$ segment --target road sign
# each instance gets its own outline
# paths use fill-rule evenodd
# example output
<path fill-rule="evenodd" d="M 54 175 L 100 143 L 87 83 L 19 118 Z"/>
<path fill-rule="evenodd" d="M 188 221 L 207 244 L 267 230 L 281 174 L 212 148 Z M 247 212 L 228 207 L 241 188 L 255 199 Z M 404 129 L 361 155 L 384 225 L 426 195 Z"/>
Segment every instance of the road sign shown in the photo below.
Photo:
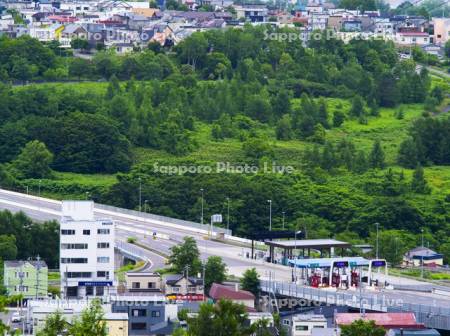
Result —
<path fill-rule="evenodd" d="M 215 214 L 211 216 L 211 219 L 212 223 L 222 223 L 222 215 L 220 214 Z"/>

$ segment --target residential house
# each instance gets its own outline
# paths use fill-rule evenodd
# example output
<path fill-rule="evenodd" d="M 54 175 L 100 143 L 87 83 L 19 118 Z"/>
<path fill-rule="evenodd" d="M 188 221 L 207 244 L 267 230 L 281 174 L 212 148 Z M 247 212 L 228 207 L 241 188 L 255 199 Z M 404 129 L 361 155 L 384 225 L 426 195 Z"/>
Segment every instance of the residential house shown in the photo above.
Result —
<path fill-rule="evenodd" d="M 8 295 L 17 295 L 21 294 L 26 299 L 47 297 L 48 289 L 48 268 L 44 260 L 34 260 L 22 261 L 4 261 L 4 267 L 3 284 L 7 291 Z"/>
<path fill-rule="evenodd" d="M 88 33 L 86 29 L 82 25 L 78 24 L 69 24 L 65 26 L 64 25 L 64 29 L 61 33 L 61 35 L 59 41 L 62 47 L 70 47 L 72 39 L 88 39 Z"/>
<path fill-rule="evenodd" d="M 362 29 L 362 22 L 359 20 L 344 20 L 342 24 L 342 30 L 349 32 L 360 32 Z"/>
<path fill-rule="evenodd" d="M 76 22 L 78 20 L 76 17 L 67 15 L 51 15 L 47 17 L 47 21 L 48 20 L 53 24 L 67 24 Z"/>
<path fill-rule="evenodd" d="M 341 334 L 340 329 L 338 328 L 314 328 L 311 332 L 311 336 L 340 336 Z"/>
<path fill-rule="evenodd" d="M 103 320 L 105 321 L 107 334 L 109 336 L 129 336 L 128 313 L 104 313 Z"/>
<path fill-rule="evenodd" d="M 14 20 L 12 15 L 7 14 L 5 15 L 1 15 L 0 18 L 0 30 L 7 30 L 10 26 L 14 25 Z"/>
<path fill-rule="evenodd" d="M 264 5 L 236 5 L 234 7 L 236 11 L 237 19 L 240 20 L 248 21 L 253 22 L 267 22 L 268 14 L 268 10 L 266 6 Z"/>
<path fill-rule="evenodd" d="M 128 331 L 130 335 L 171 335 L 173 331 L 174 325 L 173 321 L 177 318 L 178 307 L 174 304 L 169 304 L 164 296 L 155 294 L 144 295 L 141 293 L 137 295 L 130 294 L 111 297 L 112 313 L 123 313 L 128 314 Z"/>
<path fill-rule="evenodd" d="M 433 18 L 434 32 L 434 43 L 438 44 L 443 46 L 449 39 L 450 41 L 450 18 Z"/>
<path fill-rule="evenodd" d="M 358 313 L 336 313 L 335 316 L 335 321 L 336 325 L 340 326 L 349 325 L 356 321 L 361 319 L 367 321 L 374 321 L 376 325 L 382 327 L 387 330 L 392 329 L 400 329 L 409 330 L 424 329 L 424 324 L 417 322 L 414 313 L 367 313 L 363 316 Z"/>
<path fill-rule="evenodd" d="M 164 289 L 161 276 L 157 273 L 145 272 L 127 272 L 125 276 L 126 290 L 130 292 L 160 292 Z"/>
<path fill-rule="evenodd" d="M 203 300 L 204 296 L 204 290 L 203 281 L 201 278 L 191 277 L 187 277 L 184 275 L 177 274 L 179 275 L 168 275 L 164 277 L 165 291 L 166 297 L 172 300 L 184 300 L 199 301 Z"/>
<path fill-rule="evenodd" d="M 373 31 L 375 34 L 384 35 L 393 35 L 394 31 L 394 26 L 392 22 L 391 22 L 389 18 L 374 18 L 374 24 Z"/>
<path fill-rule="evenodd" d="M 159 9 L 149 8 L 132 8 L 131 12 L 134 14 L 143 16 L 149 19 L 157 19 L 159 16 Z"/>
<path fill-rule="evenodd" d="M 395 42 L 397 45 L 404 46 L 419 46 L 428 45 L 430 42 L 430 36 L 428 33 L 422 32 L 398 32 L 395 36 Z"/>
<path fill-rule="evenodd" d="M 443 255 L 436 252 L 426 247 L 416 247 L 416 248 L 409 250 L 404 256 L 403 260 L 406 265 L 414 266 L 417 267 L 422 265 L 427 266 L 443 266 Z"/>
<path fill-rule="evenodd" d="M 53 40 L 59 40 L 61 36 L 62 31 L 64 30 L 64 26 L 60 24 L 53 24 L 49 26 L 33 26 L 29 28 L 29 32 L 31 37 L 35 38 L 42 42 L 49 42 Z"/>
<path fill-rule="evenodd" d="M 295 314 L 282 319 L 282 323 L 289 331 L 289 335 L 294 336 L 311 336 L 314 329 L 319 329 L 321 330 L 327 328 L 327 320 L 324 315 L 306 314 Z"/>
<path fill-rule="evenodd" d="M 441 335 L 437 330 L 433 329 L 424 329 L 410 330 L 390 329 L 386 335 L 387 336 L 439 336 Z"/>
<path fill-rule="evenodd" d="M 236 283 L 234 286 L 225 285 L 221 284 L 213 283 L 210 289 L 209 293 L 209 297 L 215 302 L 221 299 L 225 299 L 230 300 L 236 303 L 243 304 L 251 311 L 255 309 L 255 296 L 251 292 L 239 289 L 239 284 Z"/>
<path fill-rule="evenodd" d="M 65 1 L 61 3 L 60 9 L 67 12 L 70 12 L 72 16 L 78 16 L 93 12 L 96 10 L 96 2 L 87 2 L 89 1 L 82 2 L 78 1 L 72 2 L 67 2 Z"/>
<path fill-rule="evenodd" d="M 311 30 L 325 30 L 327 27 L 329 16 L 327 13 L 312 13 L 309 17 L 308 24 Z"/>
<path fill-rule="evenodd" d="M 48 317 L 56 312 L 59 312 L 69 325 L 76 319 L 80 317 L 82 313 L 88 306 L 91 302 L 87 300 L 55 300 L 30 300 L 27 307 L 28 311 L 26 315 L 33 330 L 33 335 L 35 335 L 43 328 Z M 103 304 L 102 308 L 104 312 L 103 320 L 105 321 L 107 331 L 109 336 L 128 336 L 128 313 L 111 313 L 111 304 Z"/>

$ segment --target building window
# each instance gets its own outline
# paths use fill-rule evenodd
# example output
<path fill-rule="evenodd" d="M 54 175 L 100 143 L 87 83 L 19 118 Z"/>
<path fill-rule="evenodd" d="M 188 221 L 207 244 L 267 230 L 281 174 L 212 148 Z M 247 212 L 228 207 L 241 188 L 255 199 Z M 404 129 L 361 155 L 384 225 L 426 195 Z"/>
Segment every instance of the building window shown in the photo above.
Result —
<path fill-rule="evenodd" d="M 132 289 L 140 289 L 140 283 L 138 282 L 132 282 Z"/>
<path fill-rule="evenodd" d="M 160 317 L 160 311 L 152 311 L 151 314 L 152 317 Z"/>
<path fill-rule="evenodd" d="M 64 264 L 84 264 L 88 263 L 88 259 L 86 258 L 61 258 L 61 263 Z"/>
<path fill-rule="evenodd" d="M 88 248 L 88 244 L 61 244 L 61 249 L 86 249 Z"/>
<path fill-rule="evenodd" d="M 283 325 L 290 325 L 290 321 L 286 319 L 284 320 L 283 321 Z"/>
<path fill-rule="evenodd" d="M 97 277 L 102 278 L 109 278 L 109 271 L 98 271 L 97 273 Z"/>
<path fill-rule="evenodd" d="M 97 287 L 96 288 L 96 296 L 103 296 L 104 294 L 104 288 L 103 286 L 99 286 Z"/>
<path fill-rule="evenodd" d="M 147 325 L 145 324 L 147 323 L 132 323 L 131 325 L 131 329 L 134 330 L 145 330 Z"/>
<path fill-rule="evenodd" d="M 326 328 L 322 325 L 316 325 L 312 327 L 315 328 L 319 328 L 317 329 Z"/>
<path fill-rule="evenodd" d="M 86 295 L 89 296 L 93 296 L 94 294 L 94 287 L 92 286 L 87 286 L 86 289 Z"/>
<path fill-rule="evenodd" d="M 66 272 L 65 275 L 66 278 L 91 278 L 92 274 L 91 272 Z"/>
<path fill-rule="evenodd" d="M 61 235 L 75 235 L 75 230 L 64 229 L 62 230 L 61 231 Z"/>
<path fill-rule="evenodd" d="M 108 263 L 110 262 L 110 258 L 108 257 L 97 257 L 97 262 L 100 263 Z"/>
<path fill-rule="evenodd" d="M 110 234 L 110 229 L 98 229 L 97 232 L 97 234 Z"/>
<path fill-rule="evenodd" d="M 297 325 L 295 328 L 296 331 L 307 331 L 309 330 L 308 326 L 302 325 Z"/>
<path fill-rule="evenodd" d="M 148 282 L 148 289 L 152 289 L 156 288 L 156 283 L 152 282 Z"/>
<path fill-rule="evenodd" d="M 90 235 L 90 230 L 83 230 L 83 235 Z"/>
<path fill-rule="evenodd" d="M 132 316 L 135 317 L 143 317 L 147 316 L 147 311 L 144 309 L 133 309 L 132 312 Z"/>
<path fill-rule="evenodd" d="M 100 249 L 101 248 L 109 248 L 110 246 L 110 244 L 105 242 L 101 242 L 103 243 L 97 243 L 97 247 Z"/>

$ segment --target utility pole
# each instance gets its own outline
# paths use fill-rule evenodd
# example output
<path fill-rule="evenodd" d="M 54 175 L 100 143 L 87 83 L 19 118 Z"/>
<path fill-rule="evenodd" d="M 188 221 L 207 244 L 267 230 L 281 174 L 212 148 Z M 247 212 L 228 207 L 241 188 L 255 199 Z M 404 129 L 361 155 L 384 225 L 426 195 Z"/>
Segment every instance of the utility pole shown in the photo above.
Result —
<path fill-rule="evenodd" d="M 144 200 L 144 212 L 147 213 L 147 206 L 148 200 Z"/>
<path fill-rule="evenodd" d="M 36 264 L 37 273 L 36 271 L 36 287 L 35 298 L 37 301 L 38 297 L 38 293 L 40 284 L 40 270 L 41 266 L 40 263 L 40 259 L 39 254 L 36 259 L 37 263 Z"/>
<path fill-rule="evenodd" d="M 139 178 L 139 212 L 141 212 L 142 206 L 142 180 L 140 176 Z"/>
<path fill-rule="evenodd" d="M 285 211 L 283 211 L 282 214 L 282 228 L 284 231 L 285 227 Z"/>
<path fill-rule="evenodd" d="M 203 301 L 205 301 L 206 292 L 205 281 L 205 275 L 206 263 L 206 259 L 205 259 L 202 266 L 202 272 L 203 288 Z"/>
<path fill-rule="evenodd" d="M 38 191 L 38 195 L 40 198 L 41 194 L 41 184 L 42 180 L 40 179 L 38 183 L 39 186 Z"/>
<path fill-rule="evenodd" d="M 200 189 L 201 193 L 201 224 L 203 224 L 204 214 L 204 189 L 202 188 Z"/>
<path fill-rule="evenodd" d="M 269 203 L 269 231 L 272 231 L 272 200 L 268 200 L 267 202 Z"/>
<path fill-rule="evenodd" d="M 375 223 L 376 227 L 376 259 L 380 258 L 379 257 L 379 223 Z"/>

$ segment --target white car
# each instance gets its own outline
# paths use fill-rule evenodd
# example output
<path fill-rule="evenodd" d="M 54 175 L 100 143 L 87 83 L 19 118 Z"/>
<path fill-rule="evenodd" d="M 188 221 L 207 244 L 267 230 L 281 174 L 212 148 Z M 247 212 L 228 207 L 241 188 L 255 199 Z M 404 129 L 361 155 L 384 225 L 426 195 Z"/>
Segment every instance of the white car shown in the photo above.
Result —
<path fill-rule="evenodd" d="M 14 312 L 12 315 L 11 320 L 13 323 L 17 323 L 21 322 L 22 318 L 19 312 Z"/>

